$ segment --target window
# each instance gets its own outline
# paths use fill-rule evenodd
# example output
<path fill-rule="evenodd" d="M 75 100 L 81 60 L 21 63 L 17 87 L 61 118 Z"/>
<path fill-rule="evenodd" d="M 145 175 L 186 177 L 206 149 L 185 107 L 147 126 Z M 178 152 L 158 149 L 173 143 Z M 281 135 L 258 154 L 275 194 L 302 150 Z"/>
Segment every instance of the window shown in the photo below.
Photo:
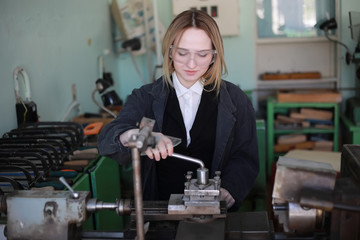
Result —
<path fill-rule="evenodd" d="M 323 35 L 322 31 L 317 28 L 318 25 L 327 20 L 335 17 L 335 0 L 256 0 L 256 10 L 258 30 L 258 38 L 285 38 L 308 37 L 315 37 Z"/>

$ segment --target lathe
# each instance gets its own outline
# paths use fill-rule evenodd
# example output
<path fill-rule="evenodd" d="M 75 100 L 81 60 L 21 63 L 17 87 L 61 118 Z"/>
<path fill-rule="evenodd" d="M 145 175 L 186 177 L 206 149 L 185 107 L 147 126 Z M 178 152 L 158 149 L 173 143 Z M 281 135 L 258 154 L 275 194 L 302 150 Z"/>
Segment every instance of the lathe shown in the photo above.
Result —
<path fill-rule="evenodd" d="M 221 173 L 217 172 L 213 179 L 209 179 L 208 172 L 201 160 L 177 154 L 172 156 L 200 164 L 195 177 L 191 171 L 186 176 L 183 194 L 173 194 L 168 201 L 142 201 L 140 174 L 140 155 L 142 150 L 154 141 L 151 134 L 153 122 L 146 120 L 140 127 L 139 133 L 131 136 L 131 144 L 134 185 L 134 199 L 119 199 L 112 202 L 104 202 L 99 199 L 92 198 L 89 191 L 74 191 L 65 180 L 61 180 L 70 191 L 19 190 L 9 194 L 0 196 L 0 212 L 7 217 L 4 234 L 9 240 L 28 239 L 150 239 L 281 239 L 355 240 L 360 238 L 360 146 L 345 145 L 343 150 L 341 174 L 337 173 L 327 164 L 281 157 L 278 161 L 272 196 L 273 211 L 265 212 L 245 212 L 228 213 L 224 202 L 220 202 Z M 106 210 L 115 211 L 119 215 L 130 215 L 130 225 L 120 232 L 100 231 L 82 231 L 82 223 L 93 213 Z"/>
<path fill-rule="evenodd" d="M 136 201 L 128 199 L 121 199 L 111 203 L 103 202 L 97 199 L 90 198 L 90 192 L 84 191 L 74 192 L 64 179 L 60 179 L 71 191 L 54 191 L 24 190 L 15 192 L 1 198 L 1 211 L 7 214 L 6 234 L 8 239 L 99 239 L 146 239 L 167 239 L 239 239 L 243 236 L 254 234 L 262 239 L 270 239 L 272 231 L 266 213 L 232 214 L 227 214 L 225 203 L 220 201 L 220 188 L 221 180 L 219 171 L 213 180 L 208 178 L 208 171 L 203 165 L 202 161 L 181 155 L 175 154 L 173 156 L 199 163 L 200 167 L 197 171 L 197 178 L 192 178 L 192 172 L 188 172 L 184 186 L 184 194 L 173 194 L 168 201 L 145 201 L 140 203 L 142 211 L 139 217 Z M 102 210 L 114 210 L 120 215 L 131 215 L 132 223 L 126 231 L 120 232 L 83 232 L 81 226 L 90 214 Z M 139 219 L 147 223 L 141 225 L 143 236 L 139 236 Z M 244 223 L 238 226 L 239 221 Z"/>

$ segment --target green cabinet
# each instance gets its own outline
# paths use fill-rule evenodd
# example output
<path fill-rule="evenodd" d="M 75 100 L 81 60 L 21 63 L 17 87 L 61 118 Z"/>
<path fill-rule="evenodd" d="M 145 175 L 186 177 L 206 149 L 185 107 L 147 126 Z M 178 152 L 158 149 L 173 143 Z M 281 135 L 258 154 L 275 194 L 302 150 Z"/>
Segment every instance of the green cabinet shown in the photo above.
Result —
<path fill-rule="evenodd" d="M 346 115 L 341 115 L 341 119 L 344 127 L 343 136 L 343 143 L 346 144 L 360 144 L 360 126 L 355 125 Z"/>
<path fill-rule="evenodd" d="M 275 161 L 276 161 L 278 156 L 274 153 L 275 140 L 279 135 L 290 134 L 331 134 L 333 143 L 333 151 L 338 151 L 339 125 L 339 107 L 338 103 L 323 103 L 315 102 L 317 103 L 303 102 L 294 103 L 286 102 L 279 102 L 273 98 L 269 98 L 267 101 L 267 152 L 268 157 L 267 176 L 271 176 L 272 166 Z M 276 114 L 281 113 L 287 112 L 291 109 L 298 109 L 303 108 L 324 109 L 333 111 L 333 129 L 322 129 L 310 127 L 298 129 L 275 129 L 275 121 Z"/>
<path fill-rule="evenodd" d="M 81 174 L 74 181 L 73 189 L 76 191 L 87 191 L 91 192 L 91 197 L 107 203 L 115 203 L 117 199 L 121 199 L 122 195 L 121 188 L 121 168 L 117 162 L 107 157 L 99 156 L 99 158 L 91 162 L 90 166 Z M 95 213 L 92 213 L 83 225 L 83 230 L 113 231 L 122 231 L 124 226 L 124 216 L 118 216 L 115 210 L 101 210 Z"/>
<path fill-rule="evenodd" d="M 115 203 L 117 199 L 121 199 L 120 169 L 119 164 L 114 160 L 110 158 L 105 157 L 101 157 L 94 168 L 90 172 L 90 176 L 91 188 L 93 197 L 101 201 L 111 203 Z M 124 221 L 123 216 L 117 215 L 116 211 L 112 210 L 102 210 L 94 214 L 94 222 L 96 230 L 105 231 L 120 231 L 123 229 Z"/>

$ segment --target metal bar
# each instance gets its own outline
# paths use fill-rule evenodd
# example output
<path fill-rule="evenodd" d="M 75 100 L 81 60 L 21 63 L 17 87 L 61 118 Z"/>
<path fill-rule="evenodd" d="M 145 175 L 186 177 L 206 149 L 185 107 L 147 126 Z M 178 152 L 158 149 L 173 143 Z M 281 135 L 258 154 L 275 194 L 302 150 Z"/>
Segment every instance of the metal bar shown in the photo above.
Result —
<path fill-rule="evenodd" d="M 183 155 L 175 153 L 174 153 L 170 156 L 177 158 L 184 160 L 185 160 L 199 164 L 202 167 L 200 168 L 204 168 L 205 166 L 203 162 L 204 161 L 202 161 L 198 159 Z"/>
<path fill-rule="evenodd" d="M 139 150 L 136 148 L 131 148 L 132 158 L 133 174 L 134 188 L 134 192 L 136 216 L 136 220 L 137 238 L 139 240 L 144 240 L 144 224 L 143 215 L 142 190 L 141 175 L 140 154 Z"/>

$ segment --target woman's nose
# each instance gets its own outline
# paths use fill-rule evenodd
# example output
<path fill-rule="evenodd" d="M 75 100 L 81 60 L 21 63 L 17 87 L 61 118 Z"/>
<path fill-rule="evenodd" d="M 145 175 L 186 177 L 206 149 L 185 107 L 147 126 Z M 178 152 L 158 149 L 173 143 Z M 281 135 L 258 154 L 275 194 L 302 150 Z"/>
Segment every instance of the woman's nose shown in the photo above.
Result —
<path fill-rule="evenodd" d="M 191 54 L 186 64 L 189 68 L 194 68 L 198 65 L 197 64 L 195 60 L 195 56 L 192 54 Z"/>

